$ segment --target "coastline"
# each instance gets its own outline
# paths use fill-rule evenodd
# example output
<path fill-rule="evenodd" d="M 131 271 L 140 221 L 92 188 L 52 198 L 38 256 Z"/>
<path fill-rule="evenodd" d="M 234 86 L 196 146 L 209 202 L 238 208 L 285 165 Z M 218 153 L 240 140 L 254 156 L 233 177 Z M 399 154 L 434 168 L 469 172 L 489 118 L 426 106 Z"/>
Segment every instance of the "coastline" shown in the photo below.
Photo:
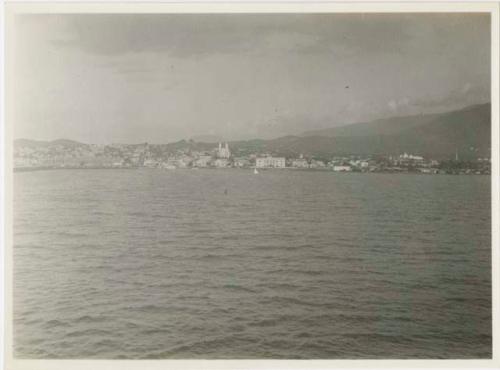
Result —
<path fill-rule="evenodd" d="M 144 169 L 149 170 L 155 170 L 171 172 L 179 170 L 184 171 L 196 169 L 197 170 L 206 170 L 210 171 L 219 170 L 252 170 L 256 167 L 227 167 L 223 168 L 219 167 L 210 167 L 204 168 L 200 167 L 178 168 L 174 169 L 156 168 L 146 167 L 142 166 L 126 167 L 76 167 L 29 167 L 13 168 L 13 173 L 59 170 L 140 170 Z M 458 175 L 491 176 L 491 173 L 476 173 L 472 172 L 468 173 L 462 172 L 447 172 L 427 173 L 419 171 L 393 171 L 389 170 L 369 171 L 337 171 L 327 168 L 307 168 L 286 167 L 282 168 L 257 168 L 262 171 L 286 170 L 308 172 L 323 172 L 340 173 L 344 174 L 348 173 L 355 174 L 394 174 L 403 175 L 407 174 L 420 175 L 451 175 L 456 176 Z"/>

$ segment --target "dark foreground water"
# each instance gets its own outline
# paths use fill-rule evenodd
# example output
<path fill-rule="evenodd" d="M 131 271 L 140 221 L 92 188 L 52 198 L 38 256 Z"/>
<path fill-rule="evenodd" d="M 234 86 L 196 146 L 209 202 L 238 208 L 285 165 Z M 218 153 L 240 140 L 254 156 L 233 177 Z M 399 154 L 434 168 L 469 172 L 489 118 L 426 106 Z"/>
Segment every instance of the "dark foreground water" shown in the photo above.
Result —
<path fill-rule="evenodd" d="M 326 359 L 389 358 L 491 358 L 491 306 L 490 177 L 369 174 L 348 174 L 283 170 L 263 171 L 257 176 L 248 170 L 58 170 L 15 173 L 14 322 L 15 356 L 25 358 L 318 358 Z"/>

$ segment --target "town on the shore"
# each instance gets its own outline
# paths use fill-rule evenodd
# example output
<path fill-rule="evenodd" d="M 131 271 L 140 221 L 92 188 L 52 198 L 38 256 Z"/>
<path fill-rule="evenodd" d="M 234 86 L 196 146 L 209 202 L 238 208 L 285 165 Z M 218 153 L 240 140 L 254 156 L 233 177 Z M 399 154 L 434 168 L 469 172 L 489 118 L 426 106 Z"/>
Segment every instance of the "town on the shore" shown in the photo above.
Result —
<path fill-rule="evenodd" d="M 149 144 L 122 144 L 100 145 L 92 144 L 68 145 L 63 142 L 48 146 L 20 146 L 14 148 L 14 170 L 25 170 L 55 168 L 136 168 L 142 167 L 171 170 L 178 169 L 221 168 L 295 169 L 332 171 L 337 172 L 375 172 L 438 174 L 462 174 L 491 175 L 491 162 L 489 158 L 480 158 L 464 161 L 459 158 L 458 152 L 444 160 L 437 160 L 410 153 L 402 153 L 395 155 L 354 155 L 334 156 L 330 158 L 317 158 L 313 156 L 300 154 L 294 157 L 281 156 L 274 153 L 252 153 L 244 155 L 233 153 L 228 143 L 214 144 L 206 150 L 193 150 L 189 148 L 180 148 L 173 151 L 161 151 L 159 145 Z"/>

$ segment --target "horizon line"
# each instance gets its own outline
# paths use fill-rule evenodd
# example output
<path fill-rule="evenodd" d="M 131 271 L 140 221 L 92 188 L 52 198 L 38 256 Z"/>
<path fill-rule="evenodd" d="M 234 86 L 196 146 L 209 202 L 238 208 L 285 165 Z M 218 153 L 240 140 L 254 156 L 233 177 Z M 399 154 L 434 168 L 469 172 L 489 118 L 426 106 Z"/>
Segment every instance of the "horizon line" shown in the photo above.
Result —
<path fill-rule="evenodd" d="M 307 130 L 297 134 L 286 134 L 266 139 L 256 137 L 244 139 L 227 139 L 215 134 L 196 134 L 189 138 L 183 138 L 160 143 L 146 141 L 134 143 L 120 142 L 111 142 L 99 144 L 91 143 L 68 138 L 42 139 L 34 139 L 25 137 L 13 138 L 13 144 L 17 141 L 23 140 L 41 143 L 52 143 L 58 141 L 71 141 L 79 144 L 88 145 L 142 145 L 146 144 L 151 145 L 165 145 L 172 144 L 184 141 L 188 142 L 192 141 L 197 143 L 206 144 L 216 144 L 219 142 L 241 142 L 258 140 L 267 141 L 288 137 L 302 137 L 303 134 L 309 132 L 319 131 L 360 124 L 367 124 L 383 120 L 411 117 L 439 115 L 454 112 L 464 111 L 474 107 L 491 104 L 491 99 L 489 101 L 467 105 L 460 108 L 434 113 L 421 113 L 405 115 L 396 115 L 350 123 L 334 126 Z M 212 136 L 220 138 L 216 141 L 201 141 L 193 140 L 193 137 L 200 137 L 202 136 Z M 311 137 L 323 135 L 317 135 L 306 135 Z"/>

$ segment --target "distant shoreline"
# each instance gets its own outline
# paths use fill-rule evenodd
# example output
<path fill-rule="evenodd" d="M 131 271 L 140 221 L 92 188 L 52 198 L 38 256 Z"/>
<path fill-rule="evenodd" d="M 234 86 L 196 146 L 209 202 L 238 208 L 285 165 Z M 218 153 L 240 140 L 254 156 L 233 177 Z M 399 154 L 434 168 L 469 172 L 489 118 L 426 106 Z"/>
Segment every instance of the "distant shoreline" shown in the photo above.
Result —
<path fill-rule="evenodd" d="M 138 169 L 141 167 L 34 167 L 24 168 L 20 167 L 22 168 L 13 168 L 13 172 L 32 172 L 36 171 L 59 170 L 97 170 L 95 169 L 104 170 L 129 170 Z"/>
<path fill-rule="evenodd" d="M 223 168 L 202 168 L 198 167 L 192 168 L 184 168 L 170 169 L 143 167 L 136 166 L 134 167 L 43 167 L 21 168 L 13 168 L 13 172 L 31 172 L 57 170 L 138 170 L 142 169 L 149 170 L 159 170 L 163 172 L 186 171 L 195 169 L 198 170 L 206 170 L 210 171 L 217 170 L 253 170 L 254 167 L 238 168 L 231 167 Z M 286 167 L 284 168 L 258 168 L 259 171 L 278 170 L 287 170 L 307 172 L 328 172 L 335 173 L 368 174 L 394 174 L 403 175 L 407 174 L 422 175 L 454 175 L 452 176 L 461 175 L 473 175 L 477 176 L 480 175 L 491 176 L 490 173 L 426 173 L 418 171 L 334 171 L 331 169 Z"/>

